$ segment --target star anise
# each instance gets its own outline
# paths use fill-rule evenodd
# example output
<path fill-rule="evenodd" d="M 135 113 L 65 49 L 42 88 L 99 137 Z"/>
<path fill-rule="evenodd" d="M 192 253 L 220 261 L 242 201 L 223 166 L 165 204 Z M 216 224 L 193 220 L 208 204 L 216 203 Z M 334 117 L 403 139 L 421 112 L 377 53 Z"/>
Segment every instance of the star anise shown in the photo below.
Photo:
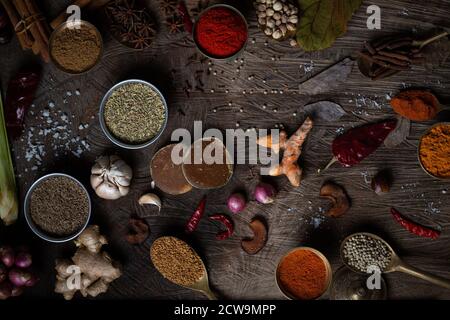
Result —
<path fill-rule="evenodd" d="M 141 22 L 142 23 L 136 23 L 134 26 L 134 31 L 138 36 L 145 37 L 153 37 L 156 33 L 156 31 L 153 24 Z"/>
<path fill-rule="evenodd" d="M 182 17 L 181 17 L 178 15 L 174 14 L 166 19 L 166 21 L 169 31 L 169 33 L 173 34 L 183 32 L 184 30 L 184 23 Z"/>
<path fill-rule="evenodd" d="M 133 0 L 115 0 L 106 7 L 106 13 L 110 21 L 110 27 L 113 34 L 120 42 L 132 48 L 141 49 L 149 47 L 156 34 L 155 25 L 151 16 L 141 2 L 138 3 Z"/>
<path fill-rule="evenodd" d="M 177 8 L 178 1 L 176 0 L 162 0 L 161 2 L 160 0 L 160 5 L 161 9 L 164 14 L 164 15 L 168 16 L 172 15 L 176 12 Z"/>
<path fill-rule="evenodd" d="M 137 37 L 137 38 L 129 42 L 134 46 L 135 49 L 139 49 L 141 50 L 150 46 L 153 40 L 153 38 L 151 37 Z"/>

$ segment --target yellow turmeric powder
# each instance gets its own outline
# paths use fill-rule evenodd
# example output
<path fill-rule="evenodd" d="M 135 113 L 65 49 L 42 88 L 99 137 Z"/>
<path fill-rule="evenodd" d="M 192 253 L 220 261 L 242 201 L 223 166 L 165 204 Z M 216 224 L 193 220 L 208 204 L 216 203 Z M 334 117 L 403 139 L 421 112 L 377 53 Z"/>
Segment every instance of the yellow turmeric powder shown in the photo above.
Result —
<path fill-rule="evenodd" d="M 420 143 L 419 150 L 420 161 L 425 169 L 435 177 L 450 178 L 450 124 L 441 124 L 432 128 L 422 139 Z"/>

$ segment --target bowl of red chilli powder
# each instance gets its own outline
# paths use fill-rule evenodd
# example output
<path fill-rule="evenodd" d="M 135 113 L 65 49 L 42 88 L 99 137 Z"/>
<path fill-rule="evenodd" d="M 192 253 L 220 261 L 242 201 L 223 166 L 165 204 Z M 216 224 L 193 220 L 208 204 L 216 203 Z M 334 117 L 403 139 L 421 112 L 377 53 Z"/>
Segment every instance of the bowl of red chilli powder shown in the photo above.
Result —
<path fill-rule="evenodd" d="M 314 300 L 320 298 L 328 289 L 331 283 L 332 275 L 332 269 L 326 257 L 321 253 L 315 249 L 307 247 L 299 247 L 290 251 L 281 258 L 276 271 L 276 279 L 279 289 L 287 298 L 295 300 Z"/>
<path fill-rule="evenodd" d="M 225 4 L 217 4 L 209 7 L 201 13 L 194 25 L 193 32 L 194 42 L 201 53 L 211 59 L 222 60 L 231 59 L 240 53 L 244 48 L 248 38 L 248 26 L 245 18 L 240 11 L 233 7 Z"/>

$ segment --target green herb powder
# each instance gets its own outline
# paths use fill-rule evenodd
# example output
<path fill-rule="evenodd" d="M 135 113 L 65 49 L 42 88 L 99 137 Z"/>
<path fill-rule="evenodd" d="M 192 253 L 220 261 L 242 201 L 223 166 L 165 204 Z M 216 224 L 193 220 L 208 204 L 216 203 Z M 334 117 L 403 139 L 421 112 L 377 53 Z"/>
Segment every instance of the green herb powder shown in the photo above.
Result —
<path fill-rule="evenodd" d="M 163 101 L 160 95 L 150 87 L 144 84 L 138 83 L 130 83 L 117 88 L 108 99 L 105 105 L 104 114 L 104 119 L 107 127 L 112 135 L 123 142 L 133 144 L 139 144 L 147 142 L 159 133 L 164 123 L 166 115 Z"/>

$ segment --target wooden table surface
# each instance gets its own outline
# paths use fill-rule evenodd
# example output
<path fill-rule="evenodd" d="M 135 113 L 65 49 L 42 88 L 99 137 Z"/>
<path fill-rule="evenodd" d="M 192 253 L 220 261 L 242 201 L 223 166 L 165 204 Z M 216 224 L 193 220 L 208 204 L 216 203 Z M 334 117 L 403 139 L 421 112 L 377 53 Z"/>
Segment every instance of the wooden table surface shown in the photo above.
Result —
<path fill-rule="evenodd" d="M 432 123 L 414 123 L 406 141 L 395 149 L 382 148 L 354 168 L 333 167 L 320 177 L 314 172 L 331 158 L 330 144 L 340 130 L 393 115 L 387 98 L 405 87 L 421 87 L 433 90 L 443 103 L 450 104 L 450 62 L 432 74 L 419 66 L 383 81 L 373 82 L 365 78 L 354 68 L 348 81 L 337 90 L 318 96 L 311 96 L 306 92 L 298 92 L 298 85 L 321 70 L 360 49 L 364 41 L 383 34 L 426 30 L 435 27 L 450 28 L 450 0 L 411 1 L 389 0 L 366 1 L 351 20 L 347 34 L 338 40 L 332 48 L 319 52 L 307 53 L 288 44 L 271 41 L 257 28 L 255 15 L 250 0 L 240 7 L 248 19 L 250 27 L 248 46 L 238 62 L 202 62 L 190 37 L 185 34 L 170 35 L 162 26 L 153 47 L 141 52 L 130 50 L 115 42 L 104 30 L 105 52 L 100 64 L 87 74 L 76 76 L 65 75 L 50 64 L 44 66 L 42 79 L 33 107 L 26 120 L 26 132 L 13 146 L 21 203 L 30 184 L 45 173 L 60 171 L 71 173 L 88 185 L 90 169 L 96 157 L 106 153 L 118 153 L 133 167 L 134 177 L 130 195 L 115 201 L 102 200 L 91 191 L 93 203 L 93 223 L 98 223 L 110 240 L 109 252 L 124 265 L 124 275 L 112 283 L 108 292 L 98 298 L 189 299 L 203 299 L 202 295 L 183 289 L 162 279 L 149 260 L 149 249 L 154 239 L 163 235 L 179 235 L 203 194 L 208 193 L 207 213 L 226 213 L 226 198 L 234 190 L 244 190 L 249 194 L 259 179 L 259 166 L 238 165 L 231 181 L 226 187 L 208 192 L 196 190 L 182 196 L 171 196 L 158 192 L 164 201 L 160 214 L 152 207 L 141 207 L 136 203 L 139 196 L 150 189 L 149 161 L 157 150 L 170 142 L 171 132 L 177 128 L 193 129 L 193 120 L 202 120 L 205 128 L 235 128 L 238 121 L 241 128 L 272 128 L 281 122 L 291 134 L 303 120 L 301 109 L 307 103 L 323 100 L 335 101 L 344 107 L 348 113 L 336 123 L 317 122 L 305 146 L 301 162 L 304 169 L 304 180 L 299 188 L 292 188 L 284 177 L 273 180 L 280 190 L 274 204 L 261 205 L 252 200 L 244 212 L 234 216 L 235 234 L 226 241 L 215 241 L 216 226 L 204 219 L 192 237 L 187 238 L 205 259 L 213 288 L 223 299 L 283 299 L 275 283 L 274 273 L 279 257 L 292 248 L 303 244 L 319 248 L 329 259 L 335 272 L 342 265 L 338 253 L 339 242 L 354 231 L 373 231 L 386 238 L 406 261 L 417 267 L 450 279 L 450 197 L 446 193 L 449 183 L 430 178 L 420 168 L 416 156 L 418 139 Z M 167 128 L 157 143 L 143 150 L 129 151 L 113 146 L 101 132 L 97 115 L 100 100 L 106 91 L 118 81 L 134 77 L 146 79 L 160 87 L 168 101 L 170 115 Z M 77 159 L 70 151 L 56 155 L 52 148 L 58 138 L 48 137 L 44 142 L 47 153 L 38 167 L 34 159 L 27 161 L 28 131 L 48 128 L 39 115 L 50 103 L 73 119 L 69 134 L 86 140 L 91 147 Z M 15 226 L 1 229 L 0 236 L 4 242 L 22 242 L 31 244 L 41 280 L 37 286 L 27 292 L 28 296 L 60 298 L 53 290 L 55 278 L 54 258 L 71 256 L 75 249 L 73 244 L 48 244 L 30 233 L 22 215 Z M 449 299 L 450 292 L 403 274 L 388 274 L 387 278 L 390 299 Z M 324 217 L 321 213 L 328 203 L 318 197 L 320 186 L 327 178 L 344 185 L 352 201 L 351 210 L 343 217 L 336 219 Z M 392 220 L 388 209 L 393 206 L 406 213 L 442 227 L 442 236 L 436 241 L 420 238 L 410 234 Z M 269 225 L 269 239 L 265 248 L 256 256 L 249 256 L 241 250 L 240 239 L 251 234 L 246 223 L 257 214 L 265 216 Z M 7 82 L 20 66 L 38 60 L 20 49 L 15 39 L 9 45 L 0 46 L 0 62 L 2 93 L 6 88 Z M 132 246 L 123 241 L 130 215 L 146 218 L 152 234 L 143 245 Z M 385 167 L 393 171 L 394 183 L 390 193 L 381 197 L 374 195 L 366 179 Z M 382 12 L 382 31 L 368 30 L 366 26 L 366 7 L 371 4 L 380 5 Z M 40 1 L 48 19 L 55 17 L 69 1 Z M 188 98 L 184 90 L 188 84 L 193 88 L 200 84 L 194 75 L 198 70 L 205 90 L 193 89 Z M 156 1 L 148 1 L 158 19 L 162 20 Z M 271 93 L 272 89 L 283 90 L 283 94 Z M 197 1 L 187 1 L 190 7 L 196 6 Z M 90 124 L 80 131 L 79 124 Z"/>

